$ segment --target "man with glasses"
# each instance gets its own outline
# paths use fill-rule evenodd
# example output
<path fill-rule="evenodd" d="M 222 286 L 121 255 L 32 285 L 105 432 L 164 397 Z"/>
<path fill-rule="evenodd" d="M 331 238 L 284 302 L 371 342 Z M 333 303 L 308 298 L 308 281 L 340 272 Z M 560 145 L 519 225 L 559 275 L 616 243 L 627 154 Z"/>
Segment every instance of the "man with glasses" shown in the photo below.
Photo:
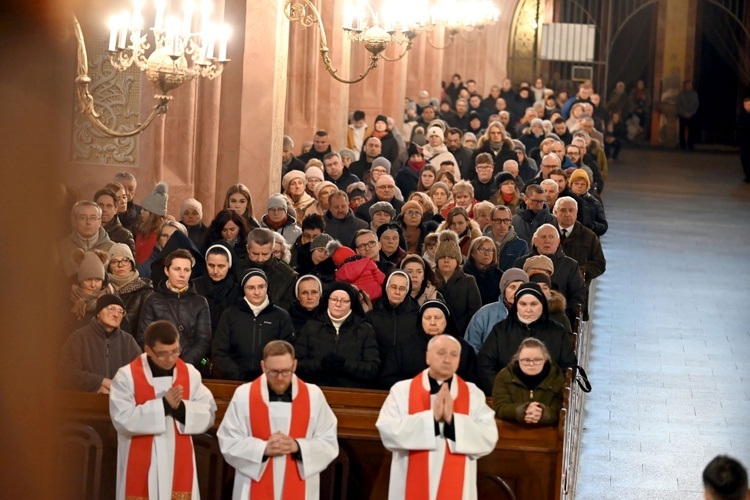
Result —
<path fill-rule="evenodd" d="M 160 500 L 175 498 L 199 498 L 200 493 L 195 466 L 195 459 L 191 435 L 204 433 L 214 424 L 216 405 L 212 394 L 202 383 L 201 375 L 194 367 L 181 360 L 180 332 L 170 321 L 156 321 L 147 328 L 145 334 L 145 353 L 118 370 L 112 382 L 109 401 L 110 415 L 118 436 L 117 480 L 116 495 L 117 500 L 129 498 L 146 498 Z"/>
<path fill-rule="evenodd" d="M 114 294 L 103 294 L 96 302 L 95 315 L 88 325 L 75 331 L 66 341 L 62 348 L 59 367 L 62 387 L 66 389 L 109 394 L 112 379 L 119 368 L 128 364 L 142 352 L 132 335 L 122 330 L 120 326 L 125 315 L 125 307 L 123 301 Z"/>
<path fill-rule="evenodd" d="M 235 306 L 228 308 L 222 315 L 213 339 L 212 350 L 214 365 L 219 371 L 222 379 L 250 381 L 261 375 L 260 369 L 263 349 L 271 340 L 280 340 L 291 341 L 293 337 L 293 327 L 289 313 L 270 302 L 268 294 L 268 279 L 261 269 L 251 269 L 240 282 L 245 297 Z"/>
<path fill-rule="evenodd" d="M 107 252 L 114 243 L 110 239 L 107 233 L 102 226 L 102 210 L 97 204 L 91 201 L 79 201 L 72 207 L 71 215 L 72 232 L 66 237 L 58 242 L 57 247 L 58 258 L 66 277 L 70 277 L 77 273 L 77 264 L 73 261 L 72 254 L 77 247 L 85 251 L 100 250 Z"/>
<path fill-rule="evenodd" d="M 399 213 L 404 202 L 396 198 L 396 184 L 394 178 L 390 175 L 381 175 L 375 183 L 375 195 L 372 199 L 358 207 L 355 214 L 361 219 L 369 223 L 371 220 L 369 210 L 371 206 L 380 201 L 385 201 L 391 204 L 396 213 Z"/>
<path fill-rule="evenodd" d="M 491 213 L 490 223 L 484 231 L 484 235 L 492 238 L 495 243 L 498 250 L 500 270 L 504 272 L 513 267 L 515 260 L 528 253 L 528 245 L 525 240 L 519 238 L 512 225 L 512 213 L 509 207 L 503 206 L 496 206 Z"/>
<path fill-rule="evenodd" d="M 479 202 L 484 201 L 491 200 L 497 191 L 497 186 L 493 179 L 494 165 L 492 157 L 489 153 L 481 153 L 476 157 L 475 164 L 476 178 L 471 181 L 474 191 L 474 199 Z"/>
<path fill-rule="evenodd" d="M 554 223 L 555 219 L 546 205 L 544 192 L 540 185 L 536 184 L 530 184 L 526 187 L 525 194 L 525 208 L 519 207 L 512 219 L 512 225 L 518 237 L 522 239 L 530 246 L 533 234 L 540 226 L 546 223 Z"/>
<path fill-rule="evenodd" d="M 319 498 L 320 475 L 338 455 L 337 420 L 318 386 L 304 382 L 295 375 L 297 364 L 294 348 L 290 343 L 275 339 L 265 346 L 260 366 L 263 373 L 253 381 L 237 388 L 217 432 L 220 448 L 225 459 L 235 470 L 233 499 L 246 499 Z"/>
<path fill-rule="evenodd" d="M 395 270 L 396 266 L 392 263 L 386 260 L 380 258 L 381 244 L 375 232 L 368 229 L 363 229 L 356 232 L 354 238 L 355 251 L 359 256 L 371 258 L 376 264 L 379 270 L 387 276 Z"/>

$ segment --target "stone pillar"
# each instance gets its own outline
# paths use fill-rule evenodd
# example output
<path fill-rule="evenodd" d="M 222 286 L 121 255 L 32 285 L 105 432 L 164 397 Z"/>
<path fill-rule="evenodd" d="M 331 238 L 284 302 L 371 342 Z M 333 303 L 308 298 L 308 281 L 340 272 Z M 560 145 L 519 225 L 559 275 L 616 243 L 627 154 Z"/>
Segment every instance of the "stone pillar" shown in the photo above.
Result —
<path fill-rule="evenodd" d="M 413 47 L 410 52 L 409 68 L 407 78 L 406 95 L 416 100 L 419 91 L 426 90 L 434 97 L 440 98 L 441 92 L 441 77 L 443 73 L 443 63 L 444 51 L 433 48 L 428 41 L 428 36 L 434 46 L 443 47 L 445 43 L 444 29 L 437 28 L 432 32 L 424 32 L 415 38 Z"/>
<path fill-rule="evenodd" d="M 678 134 L 679 126 L 675 104 L 677 96 L 681 90 L 683 80 L 692 78 L 695 42 L 697 9 L 697 0 L 661 0 L 658 7 L 657 30 L 657 44 L 655 54 L 655 61 L 653 99 L 653 108 L 650 139 L 652 144 L 673 147 L 678 146 Z"/>
<path fill-rule="evenodd" d="M 269 194 L 279 190 L 286 86 L 289 23 L 283 12 L 283 0 L 260 2 L 246 1 L 227 3 L 225 18 L 233 23 L 235 32 L 232 37 L 233 52 L 229 56 L 232 61 L 222 77 L 222 94 L 219 126 L 215 208 L 219 209 L 228 185 L 240 182 L 247 185 L 253 197 L 254 213 L 258 215 L 265 213 L 265 201 Z"/>

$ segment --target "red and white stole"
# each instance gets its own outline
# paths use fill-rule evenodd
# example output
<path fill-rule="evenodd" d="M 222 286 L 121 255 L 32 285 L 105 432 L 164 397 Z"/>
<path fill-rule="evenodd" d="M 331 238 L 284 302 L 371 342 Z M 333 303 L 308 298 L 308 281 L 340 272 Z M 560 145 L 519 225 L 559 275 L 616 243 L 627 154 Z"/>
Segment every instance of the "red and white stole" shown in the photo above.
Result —
<path fill-rule="evenodd" d="M 249 416 L 252 435 L 259 439 L 268 440 L 271 435 L 269 408 L 262 396 L 262 386 L 267 384 L 266 377 L 262 375 L 252 383 L 249 396 Z M 296 377 L 297 385 L 297 393 L 291 404 L 291 419 L 289 436 L 295 439 L 306 438 L 311 413 L 309 392 L 305 383 Z M 295 500 L 304 499 L 306 494 L 306 482 L 300 475 L 297 465 L 291 455 L 286 455 L 286 464 L 282 499 L 287 500 Z M 250 499 L 274 499 L 274 480 L 273 473 L 274 457 L 269 457 L 265 471 L 259 481 L 251 480 Z"/>
<path fill-rule="evenodd" d="M 151 464 L 153 441 L 153 435 L 132 436 L 127 462 L 126 485 L 125 493 L 128 500 L 149 499 L 148 475 Z M 178 432 L 176 420 L 174 432 L 175 438 L 174 465 L 172 493 L 172 497 L 190 499 L 193 489 L 193 444 L 190 436 Z M 134 396 L 137 405 L 141 405 L 156 398 L 154 387 L 148 382 L 143 365 L 143 358 L 139 356 L 129 364 L 134 382 Z M 187 365 L 178 357 L 175 369 L 176 376 L 172 387 L 179 385 L 183 387 L 183 399 L 187 400 L 190 396 L 190 381 Z"/>
<path fill-rule="evenodd" d="M 452 453 L 446 440 L 445 456 L 437 492 L 437 500 L 458 500 L 462 499 L 466 459 L 465 455 Z M 412 500 L 427 500 L 429 496 L 430 473 L 429 468 L 429 458 L 431 451 L 427 450 L 416 450 L 409 453 L 406 482 L 405 498 Z M 409 415 L 431 409 L 430 391 L 424 387 L 423 381 L 424 371 L 420 373 L 412 379 L 409 392 Z M 458 385 L 458 397 L 454 400 L 453 413 L 469 414 L 469 392 L 467 383 L 455 374 L 453 383 Z"/>

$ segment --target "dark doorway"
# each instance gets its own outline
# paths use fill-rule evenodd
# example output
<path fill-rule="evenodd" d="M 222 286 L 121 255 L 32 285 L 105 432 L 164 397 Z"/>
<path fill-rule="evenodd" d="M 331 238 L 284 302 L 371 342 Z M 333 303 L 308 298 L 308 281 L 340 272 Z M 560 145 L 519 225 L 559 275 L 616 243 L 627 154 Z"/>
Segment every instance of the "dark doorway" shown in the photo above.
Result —
<path fill-rule="evenodd" d="M 626 84 L 627 92 L 634 88 L 637 80 L 643 80 L 649 90 L 653 88 L 653 79 L 654 65 L 653 48 L 656 44 L 655 35 L 656 18 L 658 13 L 657 4 L 652 4 L 635 13 L 623 26 L 615 23 L 620 19 L 614 19 L 612 36 L 617 35 L 609 55 L 608 66 L 608 87 L 607 91 L 611 93 L 618 81 L 622 81 Z M 612 14 L 617 18 L 628 12 L 622 13 L 616 12 Z"/>

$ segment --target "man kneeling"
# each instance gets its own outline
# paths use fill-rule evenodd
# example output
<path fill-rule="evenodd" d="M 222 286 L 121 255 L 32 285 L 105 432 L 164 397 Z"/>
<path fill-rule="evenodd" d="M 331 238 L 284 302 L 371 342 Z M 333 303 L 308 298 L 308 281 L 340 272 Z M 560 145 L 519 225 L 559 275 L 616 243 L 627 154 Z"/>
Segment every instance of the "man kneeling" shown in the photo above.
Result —
<path fill-rule="evenodd" d="M 294 375 L 297 365 L 293 346 L 286 341 L 274 340 L 265 346 L 261 363 L 263 374 L 252 382 L 240 386 L 235 392 L 217 433 L 221 450 L 226 461 L 236 469 L 232 499 L 278 499 L 286 498 L 314 500 L 319 498 L 319 475 L 338 456 L 337 421 L 322 392 L 316 385 L 305 383 Z"/>
<path fill-rule="evenodd" d="M 412 379 L 399 382 L 393 386 L 382 408 L 376 424 L 385 447 L 393 452 L 388 499 L 430 499 L 443 498 L 471 500 L 477 498 L 477 459 L 492 452 L 498 439 L 498 433 L 493 411 L 487 404 L 483 392 L 474 385 L 455 375 L 460 359 L 461 344 L 451 335 L 436 335 L 428 344 L 426 357 L 428 368 Z"/>

